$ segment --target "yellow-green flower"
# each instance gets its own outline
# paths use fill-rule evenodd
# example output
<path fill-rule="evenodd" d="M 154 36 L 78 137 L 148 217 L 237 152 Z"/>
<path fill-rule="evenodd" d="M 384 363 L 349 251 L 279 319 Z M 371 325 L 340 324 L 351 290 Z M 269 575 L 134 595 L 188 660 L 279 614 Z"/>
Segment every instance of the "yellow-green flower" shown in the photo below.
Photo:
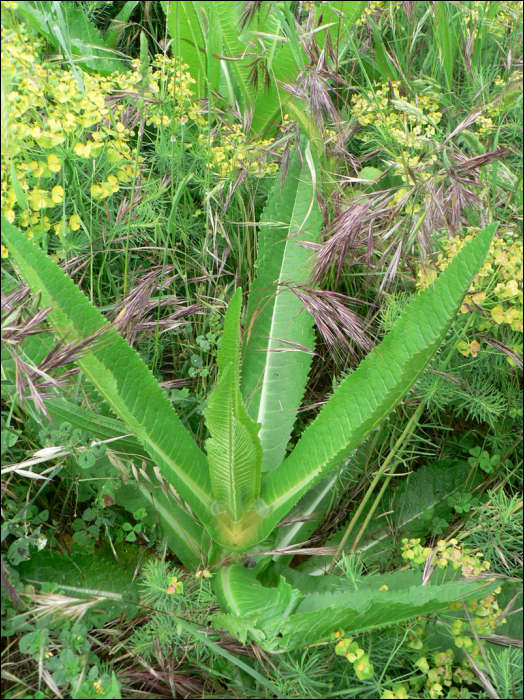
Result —
<path fill-rule="evenodd" d="M 61 168 L 62 162 L 54 153 L 47 155 L 48 167 L 50 171 L 55 173 L 59 172 Z"/>
<path fill-rule="evenodd" d="M 360 680 L 364 680 L 373 677 L 374 669 L 373 671 L 373 666 L 370 662 L 367 654 L 362 654 L 358 660 L 354 662 L 353 666 L 355 671 L 355 673 Z"/>
<path fill-rule="evenodd" d="M 495 322 L 500 325 L 500 324 L 504 322 L 504 310 L 503 308 L 500 304 L 491 309 L 491 315 Z"/>
<path fill-rule="evenodd" d="M 64 190 L 62 186 L 61 185 L 57 185 L 52 188 L 51 196 L 52 200 L 55 204 L 59 204 L 63 202 Z"/>
<path fill-rule="evenodd" d="M 83 144 L 78 142 L 73 149 L 74 153 L 79 157 L 84 158 L 89 158 L 91 151 L 91 143 Z"/>
<path fill-rule="evenodd" d="M 55 232 L 55 235 L 61 235 L 65 236 L 66 235 L 68 231 L 68 227 L 66 225 L 65 226 L 63 221 L 61 221 L 56 224 L 52 225 Z"/>
<path fill-rule="evenodd" d="M 81 222 L 80 218 L 77 214 L 73 214 L 70 218 L 68 223 L 69 223 L 70 228 L 74 231 L 78 230 L 81 226 Z"/>
<path fill-rule="evenodd" d="M 183 582 L 178 580 L 177 576 L 173 576 L 168 579 L 168 586 L 166 592 L 171 595 L 176 593 L 177 594 L 183 594 Z"/>
<path fill-rule="evenodd" d="M 29 202 L 31 207 L 34 211 L 38 211 L 48 206 L 47 193 L 46 191 L 36 188 L 30 193 Z"/>
<path fill-rule="evenodd" d="M 462 340 L 456 345 L 459 352 L 465 356 L 471 355 L 472 357 L 476 357 L 479 351 L 481 346 L 476 340 L 469 342 Z"/>

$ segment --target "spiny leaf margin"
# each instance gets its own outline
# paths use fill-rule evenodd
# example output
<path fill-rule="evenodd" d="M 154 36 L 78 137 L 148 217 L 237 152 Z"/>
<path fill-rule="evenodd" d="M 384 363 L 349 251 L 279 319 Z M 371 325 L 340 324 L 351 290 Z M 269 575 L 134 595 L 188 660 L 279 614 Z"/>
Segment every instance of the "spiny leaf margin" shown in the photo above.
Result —
<path fill-rule="evenodd" d="M 281 465 L 265 476 L 262 483 L 261 498 L 273 510 L 264 523 L 266 528 L 274 527 L 299 498 L 352 451 L 382 421 L 404 396 L 427 365 L 448 331 L 473 278 L 483 263 L 498 224 L 494 222 L 481 231 L 453 260 L 432 286 L 413 298 L 394 328 L 380 345 L 372 351 L 352 374 L 345 378 L 315 420 L 304 432 L 292 453 Z"/>
<path fill-rule="evenodd" d="M 285 179 L 279 174 L 270 194 L 259 225 L 257 264 L 257 275 L 250 287 L 243 352 L 242 379 L 241 388 L 249 415 L 262 425 L 260 439 L 263 451 L 262 471 L 268 471 L 278 466 L 283 460 L 304 392 L 315 345 L 312 316 L 303 307 L 299 299 L 281 283 L 305 284 L 310 273 L 311 251 L 301 246 L 302 242 L 317 242 L 321 226 L 321 217 L 315 190 L 316 168 L 309 142 L 303 137 L 300 144 L 302 157 L 296 147 L 292 151 Z M 300 350 L 297 345 L 310 351 Z"/>
<path fill-rule="evenodd" d="M 76 285 L 34 242 L 30 242 L 24 234 L 2 216 L 2 235 L 22 275 L 34 294 L 40 293 L 43 308 L 54 306 L 48 318 L 58 336 L 70 340 L 85 339 L 100 330 L 106 329 L 100 342 L 77 363 L 118 416 L 137 437 L 160 467 L 165 477 L 209 529 L 213 529 L 215 519 L 209 510 L 213 497 L 206 458 L 181 422 L 153 375 L 136 352 L 108 322 Z"/>

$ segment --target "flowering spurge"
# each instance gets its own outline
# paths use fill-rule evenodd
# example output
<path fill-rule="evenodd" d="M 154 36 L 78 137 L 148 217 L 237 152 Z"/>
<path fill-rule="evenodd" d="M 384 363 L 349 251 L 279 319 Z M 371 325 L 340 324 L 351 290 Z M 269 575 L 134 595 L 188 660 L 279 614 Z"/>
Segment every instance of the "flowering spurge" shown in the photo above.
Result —
<path fill-rule="evenodd" d="M 407 570 L 350 590 L 337 577 L 303 577 L 264 555 L 252 569 L 230 564 L 231 553 L 253 555 L 273 547 L 282 520 L 301 498 L 311 498 L 316 511 L 330 498 L 329 478 L 409 391 L 442 342 L 475 275 L 483 263 L 497 224 L 486 227 L 459 253 L 430 288 L 415 296 L 386 339 L 341 384 L 286 457 L 286 449 L 304 393 L 315 341 L 312 319 L 288 286 L 306 283 L 311 271 L 310 249 L 298 244 L 317 242 L 322 221 L 317 201 L 315 154 L 310 144 L 303 140 L 300 154 L 293 152 L 285 179 L 278 176 L 259 225 L 257 274 L 249 293 L 244 334 L 240 330 L 241 291 L 235 292 L 226 315 L 224 335 L 218 361 L 218 383 L 205 411 L 210 437 L 206 444 L 207 454 L 198 447 L 144 362 L 51 258 L 7 220 L 1 219 L 4 244 L 22 276 L 45 309 L 53 307 L 47 316 L 58 337 L 79 340 L 105 328 L 104 342 L 76 362 L 122 422 L 97 421 L 84 410 L 65 404 L 71 424 L 99 435 L 101 429 L 121 435 L 135 433 L 140 451 L 153 461 L 133 470 L 135 482 L 122 487 L 117 502 L 133 510 L 142 506 L 158 521 L 171 548 L 190 570 L 214 567 L 212 582 L 223 612 L 215 622 L 244 640 L 255 639 L 269 649 L 290 648 L 330 641 L 333 618 L 353 634 L 429 614 L 454 602 L 489 595 L 495 585 L 487 579 L 470 581 L 457 579 L 437 585 L 421 585 L 421 574 Z M 287 545 L 301 541 L 301 527 L 288 533 Z M 267 576 L 266 587 L 256 577 Z"/>
<path fill-rule="evenodd" d="M 160 130 L 165 139 L 179 139 L 179 128 L 187 124 L 198 133 L 199 153 L 206 153 L 206 165 L 213 177 L 223 178 L 236 176 L 237 171 L 244 170 L 256 176 L 274 175 L 278 168 L 273 157 L 266 152 L 272 141 L 267 139 L 248 139 L 240 123 L 230 125 L 213 134 L 197 100 L 188 66 L 178 58 L 158 55 L 146 66 L 137 58 L 129 71 L 108 73 L 85 72 L 78 83 L 75 73 L 43 58 L 44 46 L 42 41 L 30 36 L 24 22 L 19 22 L 16 27 L 2 26 L 2 153 L 0 203 L 2 214 L 31 238 L 51 231 L 62 238 L 69 237 L 83 226 L 74 199 L 64 186 L 72 164 L 81 187 L 87 189 L 95 203 L 108 199 L 125 189 L 145 167 L 146 159 L 133 145 L 141 112 L 137 108 L 139 86 L 145 75 L 143 114 L 146 128 L 153 127 Z M 58 258 L 64 257 L 64 239 L 56 253 Z M 9 254 L 3 245 L 0 254 L 4 259 Z M 93 182 L 96 163 L 97 180 Z M 139 166 L 135 175 L 135 161 Z"/>
<path fill-rule="evenodd" d="M 335 632 L 333 638 L 343 637 L 337 640 L 335 648 L 335 653 L 340 656 L 344 656 L 349 662 L 353 664 L 354 669 L 357 676 L 360 680 L 364 680 L 373 676 L 373 665 L 370 663 L 369 658 L 364 649 L 359 647 L 358 643 L 351 637 L 348 638 L 344 637 L 344 630 L 340 629 Z"/>
<path fill-rule="evenodd" d="M 476 317 L 471 325 L 467 338 L 459 341 L 457 348 L 463 355 L 475 357 L 481 350 L 502 349 L 507 353 L 508 362 L 512 365 L 522 361 L 523 297 L 522 283 L 523 275 L 523 257 L 522 242 L 508 233 L 492 241 L 484 263 L 474 277 L 460 310 L 461 314 L 476 312 Z M 475 235 L 475 229 L 468 229 L 466 236 L 449 238 L 445 234 L 440 243 L 443 250 L 438 256 L 435 267 L 421 265 L 418 271 L 417 287 L 422 290 L 433 282 L 439 271 L 443 271 L 460 251 Z M 509 341 L 511 348 L 505 347 Z"/>

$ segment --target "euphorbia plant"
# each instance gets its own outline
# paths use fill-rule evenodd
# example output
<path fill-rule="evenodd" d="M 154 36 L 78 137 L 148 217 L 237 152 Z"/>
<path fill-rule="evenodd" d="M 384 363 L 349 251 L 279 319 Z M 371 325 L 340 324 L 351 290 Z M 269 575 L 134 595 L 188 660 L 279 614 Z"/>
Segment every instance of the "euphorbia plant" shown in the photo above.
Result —
<path fill-rule="evenodd" d="M 288 286 L 308 279 L 310 251 L 300 243 L 317 240 L 321 223 L 316 196 L 316 170 L 309 144 L 301 156 L 294 152 L 285 179 L 278 177 L 259 226 L 257 277 L 250 288 L 243 339 L 240 326 L 242 293 L 239 288 L 233 296 L 226 314 L 223 339 L 218 359 L 218 380 L 204 413 L 210 436 L 200 450 L 143 361 L 59 267 L 21 232 L 3 218 L 2 225 L 5 243 L 21 274 L 45 308 L 54 307 L 48 317 L 58 337 L 80 341 L 107 327 L 102 343 L 77 363 L 125 426 L 55 400 L 50 412 L 104 438 L 132 431 L 158 469 L 135 471 L 137 483 L 123 487 L 118 501 L 131 509 L 146 503 L 161 526 L 172 550 L 190 569 L 224 563 L 213 580 L 224 614 L 220 623 L 243 639 L 254 638 L 274 649 L 277 634 L 280 644 L 292 649 L 306 637 L 309 643 L 328 640 L 336 610 L 337 624 L 351 625 L 353 632 L 396 622 L 446 606 L 457 598 L 473 597 L 481 583 L 452 581 L 438 586 L 420 586 L 416 594 L 407 589 L 416 582 L 411 573 L 388 594 L 382 590 L 354 592 L 332 587 L 332 577 L 312 588 L 306 578 L 265 557 L 253 571 L 228 561 L 228 553 L 260 552 L 283 518 L 302 496 L 322 482 L 385 418 L 417 380 L 444 338 L 471 282 L 485 258 L 496 224 L 486 227 L 456 257 L 432 286 L 414 298 L 392 331 L 340 385 L 287 457 L 286 449 L 305 388 L 314 344 L 313 321 Z M 269 577 L 264 588 L 256 577 L 269 563 Z"/>

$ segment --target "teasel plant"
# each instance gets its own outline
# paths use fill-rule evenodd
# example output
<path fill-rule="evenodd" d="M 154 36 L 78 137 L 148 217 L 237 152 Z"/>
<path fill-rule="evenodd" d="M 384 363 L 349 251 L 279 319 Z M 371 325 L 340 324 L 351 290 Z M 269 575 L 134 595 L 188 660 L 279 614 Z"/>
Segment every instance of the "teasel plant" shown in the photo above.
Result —
<path fill-rule="evenodd" d="M 444 609 L 452 602 L 486 595 L 499 584 L 490 576 L 461 577 L 456 571 L 432 585 L 410 570 L 374 577 L 373 588 L 356 591 L 337 576 L 307 576 L 287 566 L 294 551 L 300 551 L 311 530 L 312 516 L 325 511 L 340 483 L 358 479 L 357 447 L 379 426 L 413 386 L 439 348 L 450 327 L 473 278 L 482 265 L 497 225 L 489 224 L 453 260 L 431 287 L 414 296 L 385 339 L 374 347 L 363 321 L 336 295 L 311 287 L 314 259 L 312 248 L 320 243 L 322 216 L 317 197 L 319 158 L 315 143 L 302 136 L 298 147 L 292 146 L 285 179 L 278 176 L 259 222 L 256 276 L 251 283 L 245 308 L 241 287 L 232 294 L 225 315 L 222 341 L 217 360 L 217 379 L 203 411 L 208 436 L 202 449 L 178 415 L 154 377 L 135 350 L 55 262 L 3 217 L 2 236 L 20 276 L 39 300 L 39 307 L 60 342 L 69 343 L 67 359 L 74 361 L 115 415 L 115 419 L 92 413 L 65 397 L 46 400 L 46 409 L 53 424 L 64 421 L 103 440 L 110 440 L 129 466 L 114 499 L 118 505 L 133 511 L 142 506 L 151 525 L 158 524 L 169 548 L 190 571 L 208 570 L 221 611 L 212 624 L 231 633 L 242 643 L 254 641 L 271 653 L 330 641 L 334 621 L 356 634 Z M 288 453 L 288 445 L 303 399 L 316 344 L 315 319 L 327 341 L 350 353 L 354 344 L 368 354 L 340 383 Z M 132 323 L 148 310 L 157 269 L 127 299 L 115 315 Z M 399 450 L 416 425 L 424 406 L 420 403 L 394 450 Z M 27 348 L 36 357 L 42 348 Z M 171 279 L 169 269 L 159 285 Z"/>

